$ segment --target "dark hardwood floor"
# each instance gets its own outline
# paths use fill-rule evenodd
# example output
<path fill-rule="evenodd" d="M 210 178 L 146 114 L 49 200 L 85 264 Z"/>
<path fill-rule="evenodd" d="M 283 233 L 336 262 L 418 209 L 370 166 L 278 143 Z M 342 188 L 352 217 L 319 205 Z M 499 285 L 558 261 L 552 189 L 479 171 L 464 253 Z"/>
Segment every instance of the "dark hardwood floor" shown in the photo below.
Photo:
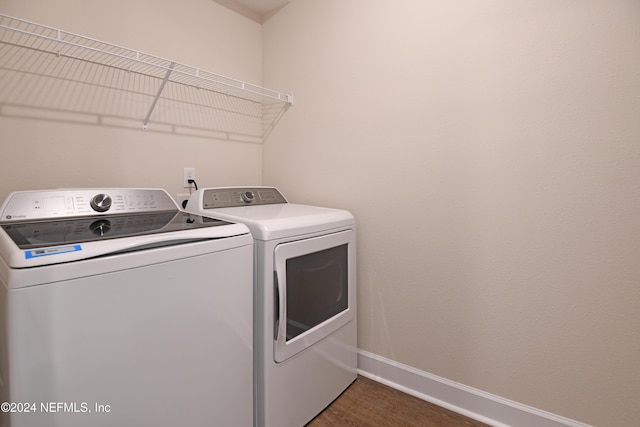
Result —
<path fill-rule="evenodd" d="M 370 426 L 399 427 L 488 427 L 488 425 L 443 408 L 359 375 L 355 382 L 337 399 L 321 413 L 310 422 L 306 427 L 349 427 Z"/>

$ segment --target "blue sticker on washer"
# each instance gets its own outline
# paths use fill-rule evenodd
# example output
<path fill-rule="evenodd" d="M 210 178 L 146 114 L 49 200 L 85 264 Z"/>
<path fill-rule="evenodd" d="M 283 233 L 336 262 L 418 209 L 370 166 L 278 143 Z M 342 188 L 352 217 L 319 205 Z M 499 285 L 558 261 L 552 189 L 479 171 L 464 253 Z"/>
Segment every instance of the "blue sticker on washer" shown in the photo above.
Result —
<path fill-rule="evenodd" d="M 54 255 L 72 252 L 81 251 L 82 249 L 81 245 L 72 245 L 68 246 L 60 246 L 56 247 L 44 248 L 37 249 L 25 251 L 25 258 L 28 259 L 45 256 Z"/>

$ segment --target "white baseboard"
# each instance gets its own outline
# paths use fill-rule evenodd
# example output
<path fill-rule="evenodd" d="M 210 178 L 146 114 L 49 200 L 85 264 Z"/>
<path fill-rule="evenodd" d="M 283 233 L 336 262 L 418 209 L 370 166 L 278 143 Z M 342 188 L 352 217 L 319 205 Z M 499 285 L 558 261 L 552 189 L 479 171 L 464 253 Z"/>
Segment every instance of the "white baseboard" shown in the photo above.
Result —
<path fill-rule="evenodd" d="M 582 423 L 525 405 L 460 384 L 371 353 L 363 350 L 358 350 L 358 373 L 369 378 L 424 400 L 474 419 L 496 427 L 593 427 Z"/>

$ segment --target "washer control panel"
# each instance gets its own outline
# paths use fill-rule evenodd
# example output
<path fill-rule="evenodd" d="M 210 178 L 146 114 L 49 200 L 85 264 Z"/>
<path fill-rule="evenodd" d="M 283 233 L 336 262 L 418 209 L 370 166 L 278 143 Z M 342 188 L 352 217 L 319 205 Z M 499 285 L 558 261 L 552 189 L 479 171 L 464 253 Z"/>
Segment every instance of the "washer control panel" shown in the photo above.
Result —
<path fill-rule="evenodd" d="M 215 188 L 205 189 L 202 194 L 202 207 L 205 209 L 216 209 L 220 208 L 231 207 L 287 203 L 287 201 L 281 193 L 274 187 L 229 187 L 227 188 Z"/>
<path fill-rule="evenodd" d="M 114 188 L 110 189 L 83 189 L 24 191 L 11 193 L 0 209 L 0 222 L 87 216 L 127 213 L 139 213 L 168 210 L 173 211 L 179 210 L 176 203 L 166 191 L 161 189 L 129 189 Z"/>

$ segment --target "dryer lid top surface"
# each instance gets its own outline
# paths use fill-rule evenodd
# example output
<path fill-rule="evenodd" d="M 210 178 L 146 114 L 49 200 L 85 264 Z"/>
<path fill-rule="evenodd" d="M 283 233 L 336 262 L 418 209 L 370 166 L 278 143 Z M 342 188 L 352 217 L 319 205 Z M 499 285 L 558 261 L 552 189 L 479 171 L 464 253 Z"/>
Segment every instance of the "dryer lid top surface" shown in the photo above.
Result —
<path fill-rule="evenodd" d="M 355 226 L 355 220 L 352 214 L 345 210 L 292 203 L 288 203 L 276 189 L 269 187 L 233 187 L 229 188 L 201 189 L 192 194 L 187 205 L 187 211 L 213 216 L 217 218 L 244 224 L 249 228 L 254 238 L 258 240 L 271 240 L 279 238 L 319 232 Z M 246 191 L 251 191 L 259 201 L 242 201 L 242 194 Z M 223 204 L 218 203 L 227 193 L 232 197 L 222 199 Z M 265 193 L 269 197 L 263 197 Z M 213 200 L 214 194 L 217 200 Z"/>

